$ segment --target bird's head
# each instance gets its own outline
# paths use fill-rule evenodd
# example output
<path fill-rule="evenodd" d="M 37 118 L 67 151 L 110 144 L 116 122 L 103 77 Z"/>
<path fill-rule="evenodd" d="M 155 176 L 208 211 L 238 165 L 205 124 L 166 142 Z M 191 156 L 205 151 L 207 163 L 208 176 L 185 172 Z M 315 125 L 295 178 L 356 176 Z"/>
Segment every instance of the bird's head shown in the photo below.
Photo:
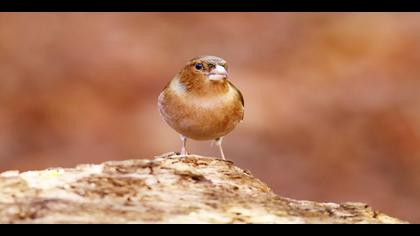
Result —
<path fill-rule="evenodd" d="M 175 78 L 175 80 L 179 82 L 178 86 L 174 86 L 191 93 L 199 94 L 203 95 L 207 94 L 208 95 L 216 93 L 223 93 L 227 92 L 229 87 L 227 78 L 228 74 L 227 64 L 225 60 L 219 57 L 215 56 L 210 56 L 206 55 L 193 58 L 182 68 Z"/>
<path fill-rule="evenodd" d="M 227 79 L 228 74 L 226 61 L 219 57 L 213 56 L 209 56 L 205 55 L 207 56 L 202 56 L 196 57 L 190 60 L 183 69 L 182 75 L 197 79 L 206 80 L 216 82 L 221 82 Z"/>

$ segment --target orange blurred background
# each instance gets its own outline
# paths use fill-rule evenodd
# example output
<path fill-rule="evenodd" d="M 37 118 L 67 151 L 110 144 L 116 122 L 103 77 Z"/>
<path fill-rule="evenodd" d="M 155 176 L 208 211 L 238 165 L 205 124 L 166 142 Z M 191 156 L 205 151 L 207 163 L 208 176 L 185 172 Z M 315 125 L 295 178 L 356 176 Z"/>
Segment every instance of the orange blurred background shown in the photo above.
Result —
<path fill-rule="evenodd" d="M 420 14 L 416 13 L 58 13 L 0 13 L 0 171 L 40 169 L 56 166 L 71 167 L 81 163 L 98 163 L 109 160 L 136 158 L 147 158 L 169 151 L 179 151 L 181 144 L 177 134 L 161 119 L 157 109 L 157 97 L 163 87 L 190 58 L 203 54 L 219 55 L 229 62 L 230 80 L 244 93 L 246 113 L 244 121 L 223 141 L 226 157 L 269 184 L 277 194 L 291 198 L 332 202 L 359 201 L 368 203 L 380 211 L 413 222 L 420 222 Z M 192 153 L 204 155 L 219 156 L 218 150 L 207 142 L 192 142 L 188 144 Z"/>

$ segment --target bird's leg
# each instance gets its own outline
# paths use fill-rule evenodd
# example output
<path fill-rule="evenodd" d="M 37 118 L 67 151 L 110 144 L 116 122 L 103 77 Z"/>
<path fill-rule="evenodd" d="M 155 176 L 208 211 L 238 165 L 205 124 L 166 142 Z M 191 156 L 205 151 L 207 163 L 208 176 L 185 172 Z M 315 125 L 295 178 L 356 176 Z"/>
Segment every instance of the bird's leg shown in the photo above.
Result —
<path fill-rule="evenodd" d="M 186 148 L 186 144 L 187 138 L 185 136 L 181 135 L 180 137 L 182 142 L 181 155 L 188 155 Z"/>
<path fill-rule="evenodd" d="M 220 152 L 220 154 L 223 160 L 226 160 L 224 154 L 222 146 L 222 143 L 223 137 L 220 137 L 215 140 L 216 142 L 216 144 L 219 148 Z"/>

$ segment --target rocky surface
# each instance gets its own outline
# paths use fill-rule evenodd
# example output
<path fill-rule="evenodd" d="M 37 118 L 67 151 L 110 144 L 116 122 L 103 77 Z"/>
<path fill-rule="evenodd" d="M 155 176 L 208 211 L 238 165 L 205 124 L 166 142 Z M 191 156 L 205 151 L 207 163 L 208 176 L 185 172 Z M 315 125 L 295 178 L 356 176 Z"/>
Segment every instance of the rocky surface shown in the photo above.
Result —
<path fill-rule="evenodd" d="M 213 158 L 193 155 L 182 157 L 168 154 L 156 157 L 152 160 L 139 160 L 111 161 L 100 164 L 87 164 L 68 169 L 58 168 L 20 173 L 16 171 L 8 171 L 0 174 L 0 223 L 405 223 L 405 222 L 383 214 L 362 203 L 348 203 L 340 204 L 295 200 L 278 196 L 264 183 L 252 176 L 250 172 L 237 167 L 231 162 Z"/>

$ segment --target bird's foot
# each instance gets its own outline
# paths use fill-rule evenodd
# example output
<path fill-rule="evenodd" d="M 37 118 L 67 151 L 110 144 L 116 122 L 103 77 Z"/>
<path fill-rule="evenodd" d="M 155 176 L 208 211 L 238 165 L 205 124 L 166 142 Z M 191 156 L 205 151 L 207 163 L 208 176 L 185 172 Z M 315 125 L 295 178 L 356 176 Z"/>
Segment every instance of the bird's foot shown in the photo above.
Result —
<path fill-rule="evenodd" d="M 182 157 L 180 158 L 185 157 L 189 155 L 190 155 L 190 153 L 186 151 L 183 151 L 179 152 L 175 152 L 175 155 L 172 157 Z"/>
<path fill-rule="evenodd" d="M 179 156 L 186 156 L 190 154 L 185 147 L 186 146 L 182 147 L 181 152 L 180 151 Z"/>
<path fill-rule="evenodd" d="M 168 152 L 166 153 L 161 154 L 159 155 L 153 157 L 155 158 L 166 158 L 179 155 L 179 152 Z"/>

